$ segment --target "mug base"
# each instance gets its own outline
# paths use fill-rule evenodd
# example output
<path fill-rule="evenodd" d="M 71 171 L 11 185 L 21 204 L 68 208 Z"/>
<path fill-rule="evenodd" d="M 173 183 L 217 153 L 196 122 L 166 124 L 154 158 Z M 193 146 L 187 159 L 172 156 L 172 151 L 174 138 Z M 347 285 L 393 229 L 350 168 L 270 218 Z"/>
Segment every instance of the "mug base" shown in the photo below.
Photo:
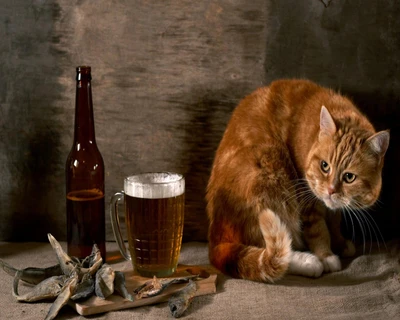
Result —
<path fill-rule="evenodd" d="M 171 268 L 162 270 L 151 270 L 147 269 L 137 268 L 135 270 L 139 275 L 143 277 L 152 278 L 155 276 L 158 278 L 171 276 L 171 275 L 175 273 L 176 269 L 176 267 Z"/>

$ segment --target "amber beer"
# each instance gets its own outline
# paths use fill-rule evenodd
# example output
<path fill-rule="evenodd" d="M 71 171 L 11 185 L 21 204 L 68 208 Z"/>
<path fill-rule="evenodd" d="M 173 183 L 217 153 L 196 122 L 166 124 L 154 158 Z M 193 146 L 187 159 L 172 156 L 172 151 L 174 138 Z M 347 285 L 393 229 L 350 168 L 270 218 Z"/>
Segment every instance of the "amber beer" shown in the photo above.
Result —
<path fill-rule="evenodd" d="M 181 246 L 184 217 L 184 194 L 166 198 L 150 199 L 135 197 L 125 194 L 125 211 L 128 234 L 128 239 L 131 257 L 133 263 L 140 274 L 146 276 L 153 276 L 155 272 L 161 276 L 165 276 L 159 274 L 159 270 L 166 270 L 167 273 L 173 273 L 176 268 L 179 256 Z"/>
<path fill-rule="evenodd" d="M 73 191 L 67 194 L 67 235 L 68 251 L 72 256 L 83 257 L 90 255 L 95 242 L 102 253 L 105 253 L 105 240 L 104 236 L 105 232 L 105 225 L 101 223 L 93 223 L 97 221 L 105 221 L 105 208 L 104 193 L 98 189 L 93 189 L 89 190 Z"/>
<path fill-rule="evenodd" d="M 183 175 L 167 172 L 158 172 L 140 174 L 126 177 L 124 181 L 124 191 L 114 194 L 111 200 L 111 221 L 115 237 L 122 255 L 126 260 L 132 260 L 133 268 L 141 275 L 147 277 L 164 277 L 173 274 L 176 269 L 181 248 L 184 220 L 185 181 Z M 119 225 L 118 214 L 118 202 L 124 198 L 125 217 L 129 250 L 126 249 Z"/>

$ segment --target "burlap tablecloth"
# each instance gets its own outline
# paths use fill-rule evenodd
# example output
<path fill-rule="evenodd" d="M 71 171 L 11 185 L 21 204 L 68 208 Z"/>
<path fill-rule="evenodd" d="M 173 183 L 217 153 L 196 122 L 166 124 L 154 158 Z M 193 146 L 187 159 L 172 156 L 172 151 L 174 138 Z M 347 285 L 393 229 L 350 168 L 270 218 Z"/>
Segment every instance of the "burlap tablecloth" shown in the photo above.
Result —
<path fill-rule="evenodd" d="M 399 272 L 400 246 L 398 241 L 393 241 L 369 254 L 369 247 L 366 248 L 367 253 L 343 262 L 345 270 L 335 273 L 325 275 L 318 279 L 311 279 L 294 276 L 289 276 L 275 284 L 267 284 L 235 279 L 224 276 L 219 276 L 216 294 L 194 298 L 190 307 L 184 315 L 184 319 L 285 319 L 319 319 L 350 319 L 375 320 L 400 319 L 400 283 Z M 56 263 L 56 259 L 49 243 L 16 243 L 0 242 L 0 258 L 18 268 L 30 266 L 49 266 Z M 44 319 L 50 306 L 50 302 L 28 303 L 18 303 L 12 295 L 12 278 L 0 270 L 0 319 Z M 173 319 L 166 303 L 162 304 L 111 312 L 87 318 L 114 320 L 135 319 Z M 181 264 L 208 264 L 207 243 L 184 243 L 180 259 Z M 57 319 L 85 319 L 68 306 L 61 310 Z M 130 262 L 120 261 L 112 266 L 117 270 L 126 270 L 130 268 Z M 112 254 L 117 254 L 116 243 L 107 243 L 107 249 Z"/>

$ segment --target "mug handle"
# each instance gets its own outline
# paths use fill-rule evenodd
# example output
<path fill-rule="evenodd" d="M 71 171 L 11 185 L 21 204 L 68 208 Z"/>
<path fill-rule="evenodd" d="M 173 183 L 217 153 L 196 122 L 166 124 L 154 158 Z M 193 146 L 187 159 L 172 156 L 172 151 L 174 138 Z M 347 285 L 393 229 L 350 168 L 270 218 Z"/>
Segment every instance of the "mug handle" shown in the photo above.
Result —
<path fill-rule="evenodd" d="M 131 256 L 127 249 L 126 248 L 123 237 L 122 238 L 121 232 L 118 211 L 118 203 L 119 201 L 124 199 L 124 193 L 123 191 L 115 193 L 111 198 L 110 205 L 110 211 L 111 225 L 113 230 L 114 236 L 117 242 L 120 251 L 123 257 L 127 260 L 131 260 Z"/>

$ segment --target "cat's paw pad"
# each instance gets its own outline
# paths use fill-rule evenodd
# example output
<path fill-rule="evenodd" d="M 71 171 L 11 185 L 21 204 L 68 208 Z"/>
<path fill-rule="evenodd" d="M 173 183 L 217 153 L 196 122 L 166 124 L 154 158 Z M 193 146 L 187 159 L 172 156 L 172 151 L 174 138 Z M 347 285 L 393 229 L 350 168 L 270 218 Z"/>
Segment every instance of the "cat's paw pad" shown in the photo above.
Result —
<path fill-rule="evenodd" d="M 322 262 L 324 269 L 325 272 L 335 272 L 341 270 L 341 263 L 339 257 L 335 255 L 332 255 L 322 259 Z"/>
<path fill-rule="evenodd" d="M 316 278 L 321 276 L 324 270 L 324 267 L 320 260 L 314 255 L 309 253 L 301 252 L 294 252 L 292 256 L 291 261 L 289 265 L 289 273 L 294 274 L 310 277 Z"/>
<path fill-rule="evenodd" d="M 345 245 L 342 251 L 341 256 L 344 257 L 351 257 L 355 255 L 356 250 L 355 246 L 352 241 L 348 240 L 346 240 L 345 243 Z"/>

